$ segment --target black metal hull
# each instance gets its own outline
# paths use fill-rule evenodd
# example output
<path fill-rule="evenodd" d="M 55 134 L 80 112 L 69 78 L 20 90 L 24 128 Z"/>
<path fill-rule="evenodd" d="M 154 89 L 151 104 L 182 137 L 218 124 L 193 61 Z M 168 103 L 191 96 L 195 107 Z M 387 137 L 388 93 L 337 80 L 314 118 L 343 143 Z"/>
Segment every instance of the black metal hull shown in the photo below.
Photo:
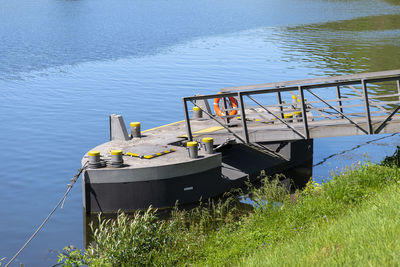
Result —
<path fill-rule="evenodd" d="M 159 180 L 144 181 L 123 183 L 105 183 L 95 184 L 85 183 L 86 212 L 114 212 L 119 210 L 124 211 L 132 211 L 146 208 L 151 205 L 154 207 L 160 207 L 173 206 L 178 200 L 178 203 L 188 203 L 198 201 L 201 197 L 206 198 L 216 195 L 225 190 L 229 190 L 230 184 L 229 182 L 221 178 L 221 168 L 215 168 L 207 171 L 186 176 Z M 187 190 L 182 190 L 182 188 L 187 188 Z"/>
<path fill-rule="evenodd" d="M 106 182 L 98 183 L 90 182 L 87 171 L 84 175 L 83 191 L 84 197 L 84 206 L 87 213 L 114 213 L 118 211 L 130 212 L 139 209 L 147 209 L 150 205 L 156 208 L 170 207 L 176 204 L 187 204 L 223 194 L 233 188 L 242 187 L 246 181 L 256 179 L 263 169 L 268 176 L 277 173 L 281 173 L 300 166 L 302 167 L 302 173 L 310 176 L 306 177 L 292 177 L 295 183 L 301 186 L 311 177 L 313 140 L 289 142 L 280 152 L 285 155 L 291 160 L 284 160 L 271 157 L 263 153 L 248 148 L 242 145 L 234 145 L 230 148 L 222 150 L 222 166 L 195 173 L 164 179 L 155 179 L 140 181 L 110 183 Z M 237 170 L 235 175 L 230 175 L 230 168 Z M 264 144 L 276 149 L 276 144 Z"/>

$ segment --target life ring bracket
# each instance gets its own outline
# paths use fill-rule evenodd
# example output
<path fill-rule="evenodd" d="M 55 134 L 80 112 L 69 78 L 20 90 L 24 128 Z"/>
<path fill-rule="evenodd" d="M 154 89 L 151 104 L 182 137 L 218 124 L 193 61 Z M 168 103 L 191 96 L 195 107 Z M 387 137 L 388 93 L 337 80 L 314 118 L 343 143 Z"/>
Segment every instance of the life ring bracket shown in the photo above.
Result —
<path fill-rule="evenodd" d="M 230 108 L 230 110 L 228 114 L 230 116 L 235 116 L 237 113 L 238 103 L 236 99 L 234 97 L 230 96 L 229 98 L 228 96 L 228 103 L 227 103 Z M 218 116 L 222 117 L 226 115 L 224 110 L 221 110 L 220 103 L 220 102 L 222 98 L 214 98 L 213 107 L 214 105 L 214 110 Z"/>

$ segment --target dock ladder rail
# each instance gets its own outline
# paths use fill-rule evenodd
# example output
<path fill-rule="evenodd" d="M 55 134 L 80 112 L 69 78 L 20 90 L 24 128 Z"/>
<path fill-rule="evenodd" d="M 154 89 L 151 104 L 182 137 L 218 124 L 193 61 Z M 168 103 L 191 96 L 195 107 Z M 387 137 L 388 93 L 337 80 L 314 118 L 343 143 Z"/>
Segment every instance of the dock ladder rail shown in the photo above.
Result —
<path fill-rule="evenodd" d="M 189 116 L 189 105 L 197 106 L 215 123 L 223 127 L 238 141 L 246 144 L 261 142 L 286 141 L 325 137 L 358 135 L 400 132 L 400 115 L 397 114 L 400 108 L 400 70 L 364 73 L 358 74 L 272 83 L 224 88 L 217 94 L 199 95 L 183 98 L 183 103 L 188 140 L 193 140 L 191 120 Z M 223 98 L 223 106 L 229 96 L 237 99 L 239 107 L 239 115 L 228 115 L 232 109 L 225 109 L 225 116 L 217 116 L 197 103 L 211 100 L 215 98 Z"/>

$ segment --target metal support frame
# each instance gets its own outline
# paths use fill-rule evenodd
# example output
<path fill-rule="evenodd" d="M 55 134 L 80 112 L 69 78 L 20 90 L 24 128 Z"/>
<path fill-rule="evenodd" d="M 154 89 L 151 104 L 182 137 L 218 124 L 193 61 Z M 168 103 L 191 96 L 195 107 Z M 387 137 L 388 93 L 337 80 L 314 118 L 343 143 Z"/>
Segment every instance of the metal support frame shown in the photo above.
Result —
<path fill-rule="evenodd" d="M 359 129 L 365 133 L 368 134 L 368 132 L 352 120 L 343 113 L 338 110 L 327 102 L 325 101 L 317 95 L 310 90 L 308 88 L 307 91 L 324 103 L 332 109 L 339 113 L 341 115 L 345 118 L 351 123 L 353 124 Z"/>
<path fill-rule="evenodd" d="M 241 112 L 241 116 L 243 131 L 243 135 L 244 133 L 246 143 L 249 143 L 249 136 L 247 126 L 247 124 L 245 110 L 243 96 L 239 91 L 238 93 L 239 103 Z"/>
<path fill-rule="evenodd" d="M 374 132 L 374 134 L 378 134 L 385 126 L 386 124 L 400 108 L 400 106 L 398 106 L 379 126 Z"/>
<path fill-rule="evenodd" d="M 399 96 L 398 97 L 400 102 L 400 80 L 396 80 L 397 87 Z"/>
<path fill-rule="evenodd" d="M 245 145 L 262 153 L 263 153 L 267 154 L 271 156 L 271 153 L 274 157 L 275 156 L 287 161 L 289 159 L 284 157 L 284 156 L 263 145 L 259 143 L 250 143 Z"/>
<path fill-rule="evenodd" d="M 306 136 L 305 136 L 283 120 L 277 116 L 272 112 L 266 108 L 253 98 L 249 95 L 246 96 L 250 99 L 266 111 L 277 119 L 284 124 L 293 131 L 304 139 L 306 139 Z"/>
<path fill-rule="evenodd" d="M 337 100 L 339 110 L 343 113 L 342 103 L 341 99 L 341 95 L 340 86 L 336 86 L 336 94 L 338 101 Z M 343 116 L 342 117 L 343 119 Z"/>
<path fill-rule="evenodd" d="M 245 143 L 246 143 L 246 141 L 238 135 L 232 131 L 225 125 L 219 121 L 215 118 L 214 117 L 214 116 L 203 109 L 197 105 L 195 103 L 193 100 L 190 100 L 192 104 L 201 109 L 202 111 L 203 112 L 223 127 L 229 132 L 242 142 Z"/>
<path fill-rule="evenodd" d="M 230 120 L 228 108 L 228 105 L 226 97 L 224 97 L 222 98 L 223 102 L 222 100 L 223 109 L 225 113 L 225 115 L 226 123 L 229 124 Z"/>
<path fill-rule="evenodd" d="M 368 101 L 370 106 L 374 106 L 378 108 L 383 112 L 388 113 L 387 110 L 382 107 L 378 102 L 373 99 L 369 99 L 369 101 Z M 349 85 L 350 86 L 346 86 L 351 89 L 363 98 L 363 93 L 358 90 L 358 89 L 353 86 Z"/>
<path fill-rule="evenodd" d="M 397 112 L 400 108 L 400 106 L 399 106 L 395 109 L 394 109 L 392 113 L 380 124 L 374 132 L 376 134 L 377 134 L 384 128 L 386 124 Z M 399 96 L 398 97 L 400 101 L 400 80 L 396 80 L 396 83 Z"/>
<path fill-rule="evenodd" d="M 279 116 L 283 119 L 284 117 L 282 103 L 281 93 L 279 92 L 275 92 L 277 93 L 277 97 L 279 106 L 280 113 L 281 115 Z"/>
<path fill-rule="evenodd" d="M 302 86 L 298 86 L 298 89 L 300 97 L 301 105 L 302 115 L 304 130 L 305 135 L 306 139 L 309 139 L 310 137 L 309 132 L 307 119 L 306 108 L 304 97 L 304 92 L 302 88 Z"/>
<path fill-rule="evenodd" d="M 373 134 L 373 131 L 371 122 L 370 111 L 368 97 L 367 87 L 366 82 L 363 78 L 361 81 L 363 92 L 364 101 L 365 107 L 366 118 L 368 134 Z"/>
<path fill-rule="evenodd" d="M 112 141 L 112 134 L 111 119 L 111 114 L 109 117 L 109 131 L 110 141 Z"/>
<path fill-rule="evenodd" d="M 399 112 L 400 106 L 390 111 L 384 108 L 382 103 L 368 98 L 367 84 L 371 83 L 391 81 L 395 81 L 397 86 L 397 94 L 385 96 L 390 97 L 397 96 L 400 102 L 400 70 L 394 70 L 392 71 L 345 76 L 321 78 L 308 80 L 301 80 L 290 83 L 285 82 L 269 84 L 264 84 L 234 88 L 230 88 L 218 94 L 212 94 L 208 95 L 187 97 L 183 98 L 183 103 L 188 139 L 192 140 L 193 138 L 187 100 L 192 102 L 196 100 L 218 98 L 235 97 L 239 98 L 242 120 L 241 125 L 243 128 L 243 137 L 232 131 L 223 121 L 201 108 L 202 111 L 233 135 L 239 140 L 246 144 L 250 144 L 249 129 L 249 123 L 246 119 L 246 105 L 244 101 L 245 94 L 254 102 L 263 109 L 285 125 L 303 139 L 310 139 L 310 134 L 309 123 L 307 117 L 307 109 L 311 110 L 311 105 L 305 103 L 304 94 L 304 89 L 313 95 L 332 110 L 340 114 L 339 118 L 347 120 L 365 134 L 369 134 L 380 133 L 395 114 Z M 362 127 L 350 118 L 353 114 L 344 114 L 342 93 L 344 85 L 354 89 L 353 85 L 361 85 L 363 90 L 355 89 L 361 97 L 359 99 L 364 102 L 356 106 L 364 106 L 364 112 L 359 114 L 365 114 L 365 118 L 367 127 Z M 297 92 L 299 93 L 300 99 L 304 132 L 297 130 L 291 125 L 284 120 L 284 108 L 282 98 L 282 93 L 287 92 Z M 266 107 L 257 102 L 252 96 L 264 94 L 276 93 L 280 114 L 275 114 Z M 330 104 L 314 93 L 313 89 L 329 88 L 336 87 L 336 93 L 337 97 L 334 101 L 338 104 Z M 388 115 L 384 121 L 374 130 L 372 123 L 371 107 L 375 106 L 385 111 Z M 398 104 L 398 101 L 394 101 L 389 104 Z M 225 107 L 229 104 L 222 102 Z M 354 99 L 356 98 L 346 98 L 346 100 Z M 298 139 L 295 137 L 289 137 L 293 139 Z M 349 105 L 352 107 L 357 105 Z"/>
<path fill-rule="evenodd" d="M 245 126 L 246 130 L 245 134 L 246 138 L 246 142 L 239 136 L 232 131 L 226 126 L 224 125 L 212 116 L 212 114 L 210 114 L 206 111 L 200 107 L 193 101 L 191 99 L 191 101 L 195 106 L 199 108 L 209 116 L 209 117 L 217 122 L 232 134 L 242 142 L 249 147 L 257 150 L 263 153 L 265 153 L 265 151 L 261 151 L 258 149 L 256 149 L 261 147 L 261 148 L 267 151 L 275 156 L 285 160 L 288 160 L 278 153 L 266 147 L 261 144 L 256 143 L 254 144 L 249 142 L 248 137 L 247 126 L 245 122 L 246 128 Z M 238 95 L 240 100 L 241 106 L 242 107 L 243 102 L 244 104 L 243 97 L 239 91 Z"/>
<path fill-rule="evenodd" d="M 184 111 L 186 126 L 187 134 L 189 142 L 190 141 L 194 140 L 193 139 L 191 128 L 189 114 L 187 104 L 187 102 L 185 98 L 182 99 L 183 103 Z"/>

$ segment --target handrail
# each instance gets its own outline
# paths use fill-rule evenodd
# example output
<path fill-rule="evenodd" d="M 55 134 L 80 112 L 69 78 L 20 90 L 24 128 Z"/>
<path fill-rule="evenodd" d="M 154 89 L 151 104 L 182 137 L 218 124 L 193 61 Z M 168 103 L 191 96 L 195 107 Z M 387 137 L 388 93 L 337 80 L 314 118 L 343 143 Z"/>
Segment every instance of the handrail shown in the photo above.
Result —
<path fill-rule="evenodd" d="M 250 85 L 244 86 L 239 86 L 223 88 L 220 90 L 221 92 L 244 91 L 249 90 L 270 88 L 279 87 L 295 86 L 302 85 L 319 83 L 328 83 L 346 80 L 357 80 L 373 78 L 393 76 L 400 76 L 400 69 L 396 69 L 398 70 L 394 70 L 375 72 L 363 73 L 348 75 L 336 76 L 320 78 L 314 78 L 308 79 L 287 81 L 281 82 L 270 83 Z"/>
<path fill-rule="evenodd" d="M 242 119 L 243 137 L 239 137 L 239 141 L 249 143 L 249 135 L 248 130 L 249 126 L 246 119 L 248 111 L 244 106 L 243 96 L 246 96 L 255 101 L 252 96 L 275 93 L 277 94 L 277 99 L 276 104 L 261 105 L 259 102 L 255 102 L 259 107 L 258 112 L 266 112 L 276 119 L 276 123 L 281 123 L 286 126 L 301 139 L 308 139 L 313 137 L 310 135 L 309 118 L 312 112 L 317 112 L 322 116 L 315 116 L 316 119 L 326 120 L 335 117 L 353 125 L 359 129 L 362 133 L 369 134 L 373 134 L 381 132 L 382 130 L 397 112 L 400 108 L 393 107 L 393 105 L 400 105 L 400 69 L 396 70 L 329 77 L 308 79 L 274 83 L 270 83 L 255 85 L 222 88 L 220 93 L 214 94 L 186 97 L 182 98 L 185 113 L 185 117 L 187 128 L 187 135 L 190 141 L 193 139 L 187 103 L 188 101 L 193 103 L 198 100 L 207 100 L 215 98 L 237 97 L 239 100 Z M 367 84 L 383 82 L 395 81 L 397 86 L 397 93 L 390 92 L 390 94 L 384 95 L 373 95 L 369 96 Z M 303 134 L 297 130 L 298 126 L 294 127 L 283 120 L 284 112 L 301 111 L 301 120 L 304 130 Z M 316 89 L 324 89 L 335 90 L 336 99 L 324 99 L 316 94 Z M 390 115 L 375 129 L 371 119 L 372 114 L 378 113 L 386 113 Z M 295 104 L 282 102 L 282 94 L 288 93 L 294 95 L 296 99 Z M 342 88 L 356 92 L 358 96 L 343 97 Z M 365 122 L 355 121 L 351 118 L 357 118 L 358 114 L 364 114 Z M 310 94 L 312 98 L 317 99 L 307 102 L 304 97 L 304 93 Z M 230 124 L 226 119 L 227 125 L 224 129 L 238 137 L 233 131 L 229 129 Z M 397 97 L 396 101 L 378 101 L 382 98 L 391 98 Z M 359 113 L 360 107 L 364 107 L 364 111 Z M 336 116 L 332 115 L 328 110 L 334 111 Z M 392 107 L 392 111 L 387 110 L 388 105 Z M 359 123 L 366 125 L 366 127 L 361 127 Z M 344 100 L 349 104 L 343 105 Z M 253 117 L 258 113 L 252 112 Z M 354 86 L 361 88 L 357 90 Z M 206 113 L 211 117 L 214 115 Z M 317 105 L 311 106 L 311 103 Z M 354 109 L 358 110 L 356 113 Z"/>

